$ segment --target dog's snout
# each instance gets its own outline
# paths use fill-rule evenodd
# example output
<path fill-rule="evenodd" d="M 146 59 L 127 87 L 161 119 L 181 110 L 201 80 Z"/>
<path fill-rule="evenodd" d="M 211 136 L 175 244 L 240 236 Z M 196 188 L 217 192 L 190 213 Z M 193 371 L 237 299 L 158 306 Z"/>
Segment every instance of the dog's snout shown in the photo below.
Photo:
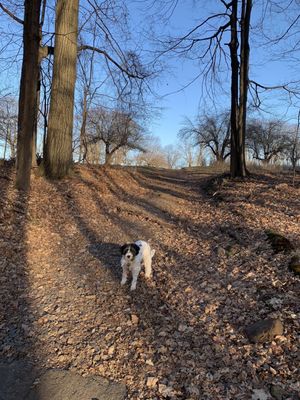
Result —
<path fill-rule="evenodd" d="M 125 256 L 129 259 L 130 258 L 130 254 L 128 254 Z"/>

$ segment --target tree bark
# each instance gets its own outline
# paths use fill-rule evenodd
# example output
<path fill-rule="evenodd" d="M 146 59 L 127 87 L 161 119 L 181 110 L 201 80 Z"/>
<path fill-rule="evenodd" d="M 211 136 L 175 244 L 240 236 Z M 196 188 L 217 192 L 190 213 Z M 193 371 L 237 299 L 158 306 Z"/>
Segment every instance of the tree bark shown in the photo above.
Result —
<path fill-rule="evenodd" d="M 239 166 L 238 176 L 243 177 L 247 175 L 247 172 L 245 158 L 245 147 L 246 130 L 247 108 L 249 66 L 249 56 L 250 54 L 249 37 L 250 22 L 252 6 L 252 0 L 242 0 L 241 21 L 241 34 L 240 73 L 240 90 L 239 113 L 239 143 L 240 147 L 239 154 Z"/>
<path fill-rule="evenodd" d="M 84 90 L 83 98 L 82 117 L 82 122 L 80 130 L 80 145 L 79 158 L 79 162 L 83 162 L 86 160 L 87 152 L 86 133 L 87 113 L 87 98 L 88 94 L 87 90 Z"/>
<path fill-rule="evenodd" d="M 52 89 L 49 114 L 48 129 L 46 141 L 45 158 L 45 172 L 47 177 L 57 179 L 62 178 L 68 174 L 72 164 L 72 142 L 73 124 L 74 96 L 76 77 L 77 45 L 78 27 L 78 14 L 79 0 L 58 0 L 56 10 L 54 61 Z"/>
<path fill-rule="evenodd" d="M 238 100 L 239 87 L 238 82 L 239 73 L 238 50 L 237 16 L 238 0 L 232 0 L 232 11 L 230 19 L 231 27 L 231 40 L 229 45 L 230 49 L 231 65 L 231 114 L 230 118 L 231 122 L 231 148 L 230 171 L 232 178 L 240 175 L 241 165 L 239 157 L 240 155 L 240 134 L 238 124 L 239 107 Z"/>
<path fill-rule="evenodd" d="M 32 152 L 34 129 L 35 123 L 37 116 L 37 86 L 39 69 L 38 66 L 39 44 L 39 23 L 41 0 L 25 0 L 25 9 L 23 35 L 23 47 L 24 45 L 19 100 L 18 131 L 17 156 L 16 185 L 17 189 L 26 190 L 30 189 L 30 178 L 32 158 Z"/>
<path fill-rule="evenodd" d="M 251 16 L 252 0 L 242 0 L 241 6 L 240 35 L 240 65 L 238 59 L 238 47 L 239 43 L 237 25 L 238 5 L 238 1 L 234 0 L 232 3 L 231 26 L 231 40 L 230 45 L 231 67 L 231 151 L 230 172 L 232 177 L 245 177 L 247 174 L 245 156 L 245 141 L 246 127 L 247 105 L 248 86 L 249 56 L 250 52 L 249 39 L 250 20 Z"/>
<path fill-rule="evenodd" d="M 111 161 L 113 153 L 109 151 L 109 145 L 107 144 L 105 144 L 105 164 L 106 166 L 111 164 Z"/>

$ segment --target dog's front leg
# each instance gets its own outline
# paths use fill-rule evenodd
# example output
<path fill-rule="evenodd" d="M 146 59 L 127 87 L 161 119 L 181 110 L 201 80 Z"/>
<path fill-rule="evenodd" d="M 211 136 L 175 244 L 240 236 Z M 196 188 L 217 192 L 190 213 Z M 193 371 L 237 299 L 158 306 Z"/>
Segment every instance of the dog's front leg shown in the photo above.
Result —
<path fill-rule="evenodd" d="M 131 285 L 130 290 L 133 291 L 136 289 L 137 281 L 141 268 L 141 266 L 136 264 L 132 267 L 132 281 Z"/>
<path fill-rule="evenodd" d="M 126 264 L 127 263 L 121 262 L 122 272 L 122 276 L 121 285 L 124 285 L 126 283 L 128 275 L 128 268 Z"/>

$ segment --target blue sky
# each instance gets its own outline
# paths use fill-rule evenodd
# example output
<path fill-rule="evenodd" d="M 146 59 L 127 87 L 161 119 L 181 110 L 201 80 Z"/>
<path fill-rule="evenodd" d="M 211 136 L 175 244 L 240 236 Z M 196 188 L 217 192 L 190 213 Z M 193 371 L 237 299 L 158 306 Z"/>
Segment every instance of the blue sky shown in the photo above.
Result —
<path fill-rule="evenodd" d="M 160 101 L 163 109 L 159 119 L 152 124 L 151 131 L 160 138 L 163 145 L 177 141 L 177 135 L 185 116 L 192 118 L 197 114 L 198 110 L 213 110 L 212 103 L 208 96 L 202 93 L 202 81 L 201 77 L 185 89 L 179 90 L 193 80 L 200 70 L 200 66 L 195 62 L 172 57 L 168 61 L 168 68 L 171 73 L 165 72 L 156 89 L 160 95 L 167 95 Z M 144 2 L 129 2 L 135 27 L 139 27 L 143 33 L 146 29 L 149 22 L 155 25 L 154 29 L 157 36 L 170 33 L 175 36 L 184 34 L 202 20 L 212 11 L 223 12 L 224 8 L 220 1 L 210 2 L 196 2 L 192 0 L 177 1 L 177 5 L 171 16 L 167 11 L 167 7 L 160 9 L 153 7 L 145 14 Z M 252 17 L 250 73 L 250 78 L 255 80 L 262 84 L 270 86 L 279 85 L 298 78 L 299 72 L 297 67 L 298 63 L 288 66 L 287 61 L 290 56 L 278 57 L 279 50 L 285 50 L 284 44 L 280 44 L 270 50 L 270 46 L 266 45 L 267 38 L 262 36 L 258 29 L 262 11 L 261 7 L 264 2 L 254 2 Z M 272 91 L 262 96 L 263 101 L 262 108 L 265 116 L 283 118 L 295 120 L 298 112 L 298 108 L 288 106 L 286 97 L 279 91 Z M 276 8 L 272 10 L 276 13 L 266 13 L 264 28 L 265 34 L 273 38 L 285 31 L 289 21 L 288 13 L 278 13 Z M 229 107 L 230 101 L 229 95 L 218 93 L 215 99 L 218 108 Z M 223 73 L 223 85 L 229 89 L 230 74 Z M 158 14 L 153 20 L 148 16 L 156 10 Z M 165 16 L 167 21 L 162 21 Z M 161 20 L 161 25 L 157 22 Z M 282 1 L 281 5 L 286 2 Z M 141 4 L 136 7 L 137 3 Z"/>
<path fill-rule="evenodd" d="M 200 70 L 199 63 L 176 57 L 167 56 L 163 59 L 164 65 L 164 71 L 157 81 L 152 82 L 154 90 L 161 98 L 154 98 L 154 105 L 161 108 L 149 126 L 151 133 L 159 137 L 163 145 L 176 142 L 178 132 L 185 117 L 193 118 L 199 110 L 213 110 L 212 102 L 207 95 L 202 96 L 202 82 L 200 78 L 183 90 L 179 90 L 193 80 Z M 157 7 L 159 2 L 143 0 L 128 0 L 126 3 L 129 8 L 131 21 L 132 39 L 131 43 L 133 47 L 141 48 L 141 54 L 150 59 L 154 56 L 153 52 L 157 46 L 154 40 L 168 34 L 175 35 L 181 35 L 201 21 L 212 11 L 224 11 L 221 1 L 210 2 L 189 0 L 178 1 L 176 7 L 172 13 L 170 7 L 171 1 L 164 0 L 161 7 Z M 257 5 L 265 2 L 254 2 L 251 43 L 251 64 L 250 73 L 252 78 L 266 85 L 277 85 L 297 78 L 299 74 L 297 63 L 288 68 L 287 58 L 281 57 L 277 60 L 275 48 L 271 53 L 268 46 L 264 46 L 266 38 L 262 39 L 257 30 L 259 20 L 261 12 Z M 287 108 L 287 99 L 279 92 L 272 92 L 266 97 L 263 106 L 264 110 L 281 118 L 287 112 L 286 118 L 296 118 L 298 109 L 294 107 Z M 274 38 L 286 29 L 288 17 L 282 14 L 276 14 L 271 18 L 268 14 L 266 20 L 270 22 L 265 25 L 265 32 Z M 9 69 L 1 72 L 1 87 L 9 86 L 17 92 L 17 86 L 19 81 L 18 70 Z M 228 108 L 230 100 L 228 95 L 217 93 L 215 100 L 219 108 Z M 222 79 L 224 86 L 228 88 L 231 75 L 224 73 Z M 16 23 L 8 22 L 9 30 Z M 148 32 L 152 27 L 152 34 Z"/>

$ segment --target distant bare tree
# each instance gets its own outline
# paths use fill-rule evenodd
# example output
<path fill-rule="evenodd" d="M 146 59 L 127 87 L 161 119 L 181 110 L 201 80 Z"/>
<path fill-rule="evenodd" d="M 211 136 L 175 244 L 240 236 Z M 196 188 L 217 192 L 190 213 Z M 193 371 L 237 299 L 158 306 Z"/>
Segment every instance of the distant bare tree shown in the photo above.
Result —
<path fill-rule="evenodd" d="M 18 124 L 17 107 L 17 102 L 14 98 L 8 97 L 3 97 L 0 102 L 0 140 L 4 142 L 3 158 L 5 159 L 7 155 L 7 150 L 9 149 L 11 159 L 16 159 L 17 140 L 17 128 Z"/>
<path fill-rule="evenodd" d="M 163 151 L 165 154 L 166 160 L 169 168 L 173 169 L 179 166 L 180 158 L 181 160 L 181 155 L 180 150 L 179 150 L 177 145 L 169 144 L 171 145 L 168 145 L 164 146 Z"/>
<path fill-rule="evenodd" d="M 185 119 L 183 128 L 179 131 L 179 137 L 183 139 L 191 138 L 194 142 L 194 144 L 208 149 L 213 155 L 216 161 L 225 161 L 230 154 L 229 145 L 230 147 L 230 118 L 229 114 L 224 112 L 219 114 L 198 116 L 195 122 L 193 122 L 187 118 Z"/>
<path fill-rule="evenodd" d="M 194 140 L 189 137 L 185 137 L 180 139 L 180 141 L 178 145 L 178 149 L 179 149 L 181 155 L 181 159 L 184 164 L 184 166 L 189 167 L 198 166 L 202 166 L 206 164 L 204 154 L 203 154 L 205 149 L 204 149 L 199 145 L 195 145 Z"/>
<path fill-rule="evenodd" d="M 168 168 L 168 164 L 167 160 L 166 155 L 161 145 L 159 138 L 154 136 L 149 136 L 144 143 L 145 151 L 137 153 L 132 161 L 132 165 L 142 166 L 146 166 L 160 168 Z"/>
<path fill-rule="evenodd" d="M 295 126 L 288 129 L 287 134 L 285 152 L 286 157 L 288 161 L 291 165 L 293 170 L 295 171 L 298 163 L 299 163 L 300 159 L 300 146 L 299 129 L 299 125 Z"/>
<path fill-rule="evenodd" d="M 285 132 L 285 128 L 283 123 L 278 120 L 268 120 L 270 121 L 259 120 L 255 119 L 248 122 L 247 135 L 247 145 L 252 153 L 253 158 L 263 162 L 268 163 L 274 159 L 285 151 L 287 147 L 287 136 Z"/>
<path fill-rule="evenodd" d="M 115 152 L 122 148 L 131 149 L 137 149 L 143 151 L 143 141 L 145 134 L 141 126 L 136 122 L 131 114 L 127 112 L 123 112 L 122 110 L 108 110 L 99 107 L 90 111 L 87 118 L 88 140 L 89 143 L 103 142 L 105 149 L 105 164 L 109 165 Z"/>

